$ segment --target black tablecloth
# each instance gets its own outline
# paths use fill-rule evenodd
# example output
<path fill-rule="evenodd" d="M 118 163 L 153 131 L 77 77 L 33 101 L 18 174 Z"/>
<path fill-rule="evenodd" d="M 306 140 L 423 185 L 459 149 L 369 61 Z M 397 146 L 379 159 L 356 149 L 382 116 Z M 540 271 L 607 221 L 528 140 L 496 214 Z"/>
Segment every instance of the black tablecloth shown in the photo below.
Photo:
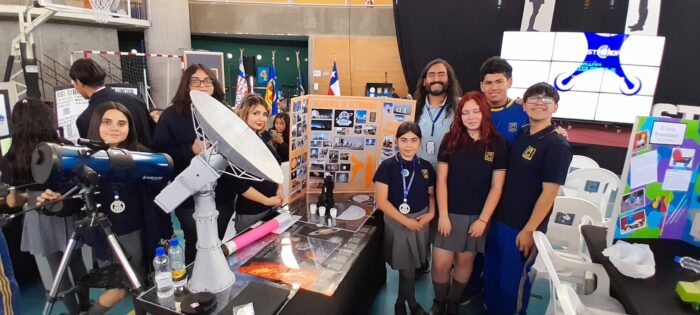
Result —
<path fill-rule="evenodd" d="M 297 293 L 282 310 L 281 314 L 303 314 L 308 315 L 321 314 L 325 315 L 340 314 L 368 314 L 375 297 L 384 285 L 386 278 L 386 267 L 382 252 L 383 220 L 381 211 L 375 211 L 373 216 L 369 218 L 366 224 L 373 225 L 377 228 L 371 236 L 368 242 L 362 250 L 345 277 L 334 292 L 333 297 L 301 289 Z M 146 298 L 140 297 L 134 299 L 135 309 L 138 315 L 146 312 L 157 314 L 178 314 L 151 302 Z M 266 297 L 260 297 L 262 302 Z"/>
<path fill-rule="evenodd" d="M 687 314 L 692 312 L 690 305 L 681 301 L 675 292 L 675 288 L 678 281 L 696 281 L 700 278 L 700 274 L 683 268 L 673 260 L 675 256 L 688 256 L 696 258 L 700 255 L 700 249 L 681 240 L 657 239 L 644 239 L 624 240 L 630 243 L 639 243 L 648 244 L 653 252 L 656 266 L 656 274 L 648 279 L 635 279 L 622 275 L 602 252 L 606 247 L 606 228 L 588 225 L 581 228 L 582 233 L 587 245 L 593 262 L 602 264 L 610 277 L 611 287 L 611 296 L 619 300 L 627 312 L 634 315 L 639 314 L 667 315 L 676 314 Z"/>

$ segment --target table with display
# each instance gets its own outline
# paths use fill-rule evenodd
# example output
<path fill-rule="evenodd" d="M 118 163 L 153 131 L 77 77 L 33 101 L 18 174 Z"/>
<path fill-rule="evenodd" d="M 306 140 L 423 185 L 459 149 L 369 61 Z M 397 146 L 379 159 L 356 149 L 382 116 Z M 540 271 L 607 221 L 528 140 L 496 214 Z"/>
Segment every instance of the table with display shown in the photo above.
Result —
<path fill-rule="evenodd" d="M 691 306 L 681 301 L 675 291 L 677 281 L 696 281 L 700 279 L 700 274 L 683 268 L 673 260 L 675 256 L 684 256 L 697 257 L 700 250 L 696 247 L 683 241 L 666 239 L 642 239 L 626 240 L 626 242 L 648 244 L 654 256 L 656 273 L 651 277 L 646 279 L 634 279 L 621 274 L 606 256 L 601 253 L 606 247 L 607 228 L 589 225 L 581 226 L 581 231 L 593 262 L 602 264 L 610 278 L 611 296 L 618 300 L 629 314 L 687 314 L 692 312 Z"/>
<path fill-rule="evenodd" d="M 304 198 L 299 198 L 289 205 L 290 213 L 303 217 L 289 229 L 281 234 L 270 234 L 227 258 L 230 266 L 236 276 L 236 282 L 230 289 L 217 295 L 217 306 L 214 314 L 231 314 L 231 308 L 241 302 L 252 302 L 256 305 L 266 305 L 267 309 L 276 309 L 282 307 L 284 300 L 271 302 L 269 296 L 258 294 L 251 300 L 242 301 L 239 295 L 247 286 L 273 293 L 280 289 L 289 292 L 291 283 L 296 281 L 287 279 L 275 281 L 265 273 L 271 269 L 268 265 L 276 261 L 253 262 L 259 256 L 264 252 L 269 256 L 268 252 L 279 250 L 281 239 L 291 240 L 295 247 L 295 255 L 300 265 L 305 264 L 307 271 L 314 268 L 314 263 L 319 271 L 314 277 L 315 283 L 306 282 L 302 278 L 302 286 L 293 298 L 286 303 L 279 314 L 349 314 L 368 313 L 374 298 L 385 282 L 386 270 L 382 253 L 382 213 L 373 211 L 373 199 L 357 203 L 351 198 L 358 194 L 336 193 L 335 198 L 339 216 L 349 207 L 354 206 L 365 209 L 367 215 L 362 220 L 344 221 L 330 218 L 328 214 L 323 219 L 309 213 L 307 204 L 314 203 L 318 197 L 314 194 L 309 194 Z M 135 299 L 134 305 L 137 313 L 168 314 L 179 314 L 180 298 L 158 299 L 155 288 L 150 288 Z M 310 247 L 314 247 L 305 254 L 296 253 L 297 242 L 301 240 Z M 318 251 L 323 257 L 323 261 L 311 259 L 311 263 L 303 263 L 304 256 L 315 256 Z M 338 273 L 333 270 L 340 270 L 343 274 L 336 283 L 325 281 L 324 276 L 338 278 Z M 331 244 L 338 243 L 324 254 L 324 250 L 320 244 Z M 275 268 L 287 269 L 280 259 Z M 280 274 L 284 272 L 273 270 Z M 259 263 L 260 268 L 254 264 Z"/>

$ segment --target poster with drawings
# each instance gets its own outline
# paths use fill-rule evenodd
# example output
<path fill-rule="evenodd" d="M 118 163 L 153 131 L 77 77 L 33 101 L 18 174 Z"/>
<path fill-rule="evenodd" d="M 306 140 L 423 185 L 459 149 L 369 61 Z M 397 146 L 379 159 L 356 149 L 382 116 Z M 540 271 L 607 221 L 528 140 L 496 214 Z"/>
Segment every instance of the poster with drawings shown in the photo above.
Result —
<path fill-rule="evenodd" d="M 700 169 L 696 156 L 700 149 L 700 122 L 696 120 L 689 120 L 661 117 L 638 117 L 634 125 L 629 145 L 621 183 L 623 191 L 616 199 L 613 217 L 616 229 L 609 229 L 608 244 L 614 239 L 639 238 L 657 238 L 681 240 L 700 247 L 700 184 L 698 180 Z"/>

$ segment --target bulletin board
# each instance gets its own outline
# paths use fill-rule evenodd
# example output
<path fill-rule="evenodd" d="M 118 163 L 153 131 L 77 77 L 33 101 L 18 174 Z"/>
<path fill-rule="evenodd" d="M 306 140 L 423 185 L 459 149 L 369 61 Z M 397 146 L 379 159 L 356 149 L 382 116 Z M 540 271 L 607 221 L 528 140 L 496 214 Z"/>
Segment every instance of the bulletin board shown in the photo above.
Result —
<path fill-rule="evenodd" d="M 324 173 L 330 173 L 335 179 L 334 192 L 373 192 L 372 178 L 379 162 L 394 155 L 395 134 L 398 127 L 403 121 L 414 121 L 415 101 L 389 98 L 348 97 L 308 95 L 292 99 L 290 158 L 291 181 L 290 200 L 294 200 L 306 192 L 319 192 L 322 186 Z"/>
<path fill-rule="evenodd" d="M 700 152 L 700 121 L 661 117 L 638 117 L 635 122 L 630 141 L 622 178 L 623 192 L 617 198 L 613 216 L 615 227 L 608 236 L 608 243 L 612 244 L 612 239 L 643 238 L 657 238 L 682 240 L 700 247 L 700 192 L 698 152 Z"/>

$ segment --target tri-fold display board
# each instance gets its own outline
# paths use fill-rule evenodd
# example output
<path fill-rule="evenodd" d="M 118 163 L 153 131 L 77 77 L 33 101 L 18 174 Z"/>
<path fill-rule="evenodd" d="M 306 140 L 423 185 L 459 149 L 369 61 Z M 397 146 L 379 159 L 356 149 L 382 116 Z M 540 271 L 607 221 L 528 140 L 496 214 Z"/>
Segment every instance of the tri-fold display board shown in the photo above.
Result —
<path fill-rule="evenodd" d="M 700 151 L 700 122 L 696 120 L 688 120 L 660 117 L 638 117 L 633 128 L 622 178 L 623 193 L 617 197 L 613 217 L 615 230 L 608 233 L 608 243 L 612 244 L 612 238 L 620 239 L 633 238 L 657 238 L 681 240 L 700 247 L 700 183 L 698 179 L 700 169 L 697 155 Z"/>
<path fill-rule="evenodd" d="M 403 121 L 414 121 L 415 101 L 402 99 L 308 95 L 292 99 L 290 111 L 291 138 L 290 149 L 290 201 L 308 192 L 318 192 L 323 184 L 323 179 L 326 173 L 334 177 L 336 192 L 373 192 L 372 177 L 379 162 L 395 154 L 395 134 L 398 127 Z"/>

